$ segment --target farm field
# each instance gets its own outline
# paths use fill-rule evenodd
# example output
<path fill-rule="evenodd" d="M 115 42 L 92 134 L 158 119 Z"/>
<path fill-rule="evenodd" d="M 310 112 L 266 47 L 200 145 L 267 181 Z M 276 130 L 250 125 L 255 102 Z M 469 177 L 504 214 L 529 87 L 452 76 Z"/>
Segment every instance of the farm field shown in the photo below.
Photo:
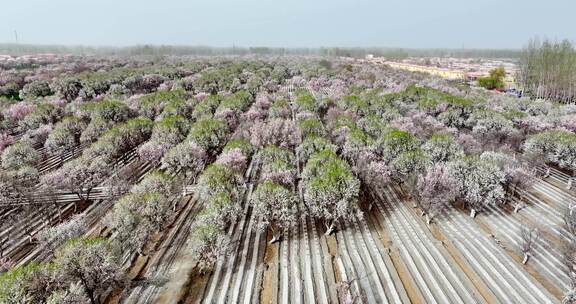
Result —
<path fill-rule="evenodd" d="M 309 56 L 239 56 L 138 58 L 140 57 L 55 56 L 26 57 L 26 64 L 0 60 L 0 303 L 573 303 L 576 293 L 576 108 L 573 104 L 509 95 L 363 60 Z"/>

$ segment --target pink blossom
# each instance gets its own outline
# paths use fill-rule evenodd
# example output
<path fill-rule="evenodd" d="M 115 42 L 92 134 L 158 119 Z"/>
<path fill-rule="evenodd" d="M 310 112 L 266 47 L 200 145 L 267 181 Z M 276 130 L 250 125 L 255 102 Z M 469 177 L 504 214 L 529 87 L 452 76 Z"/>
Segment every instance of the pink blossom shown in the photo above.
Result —
<path fill-rule="evenodd" d="M 482 149 L 481 145 L 475 138 L 475 137 L 469 134 L 468 134 L 463 133 L 458 136 L 457 140 L 458 142 L 462 147 L 466 153 L 471 154 L 477 153 L 481 151 L 482 151 Z"/>
<path fill-rule="evenodd" d="M 14 141 L 13 137 L 8 134 L 4 133 L 0 133 L 0 153 L 2 153 L 6 147 L 13 144 L 14 142 Z"/>
<path fill-rule="evenodd" d="M 267 172 L 261 175 L 261 182 L 267 181 L 271 181 L 282 185 L 289 186 L 293 185 L 295 181 L 295 177 L 292 171 L 290 170 L 281 170 L 283 171 L 271 172 Z"/>
<path fill-rule="evenodd" d="M 170 147 L 169 145 L 165 144 L 161 144 L 153 142 L 147 142 L 138 149 L 138 155 L 143 159 L 149 161 L 158 161 L 166 152 Z"/>
<path fill-rule="evenodd" d="M 302 120 L 310 118 L 313 118 L 317 116 L 314 113 L 310 112 L 306 112 L 305 110 L 304 112 L 300 112 L 296 115 L 296 119 L 298 120 Z"/>
<path fill-rule="evenodd" d="M 568 116 L 563 116 L 560 121 L 560 125 L 565 128 L 573 132 L 576 132 L 576 115 L 566 115 Z"/>
<path fill-rule="evenodd" d="M 10 118 L 16 121 L 18 121 L 22 119 L 34 111 L 35 107 L 32 105 L 25 102 L 21 102 L 14 104 L 6 111 L 6 115 Z"/>
<path fill-rule="evenodd" d="M 208 94 L 204 92 L 200 92 L 198 93 L 194 96 L 199 102 L 201 102 L 208 97 Z"/>
<path fill-rule="evenodd" d="M 276 145 L 282 147 L 294 147 L 300 143 L 301 139 L 301 131 L 293 121 L 277 118 L 267 123 L 259 122 L 252 126 L 251 131 L 251 143 L 256 146 Z"/>
<path fill-rule="evenodd" d="M 241 116 L 241 119 L 244 121 L 248 121 L 252 122 L 259 121 L 263 121 L 266 117 L 266 112 L 265 112 L 261 110 L 254 109 L 250 109 L 250 110 L 245 113 L 244 112 Z"/>
<path fill-rule="evenodd" d="M 226 122 L 228 126 L 231 130 L 235 128 L 238 124 L 239 123 L 237 113 L 233 110 L 232 110 L 228 108 L 220 110 L 213 116 L 217 119 L 218 119 L 226 121 Z"/>
<path fill-rule="evenodd" d="M 258 94 L 255 101 L 254 105 L 255 107 L 263 110 L 267 110 L 270 107 L 271 103 L 269 98 L 267 95 L 259 94 Z"/>
<path fill-rule="evenodd" d="M 222 164 L 237 172 L 243 172 L 247 165 L 247 158 L 242 152 L 240 148 L 235 148 L 224 153 L 217 159 L 216 163 Z"/>

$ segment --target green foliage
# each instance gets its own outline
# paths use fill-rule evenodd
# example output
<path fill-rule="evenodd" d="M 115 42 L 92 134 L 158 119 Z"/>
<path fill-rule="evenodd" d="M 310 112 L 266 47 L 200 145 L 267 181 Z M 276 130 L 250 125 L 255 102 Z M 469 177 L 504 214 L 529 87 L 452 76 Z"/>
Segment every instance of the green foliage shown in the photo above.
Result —
<path fill-rule="evenodd" d="M 339 107 L 347 111 L 355 113 L 361 115 L 366 115 L 369 108 L 369 103 L 364 99 L 358 96 L 354 95 L 347 95 L 349 96 L 345 96 L 338 101 L 337 104 Z"/>
<path fill-rule="evenodd" d="M 48 102 L 44 102 L 36 105 L 34 111 L 28 115 L 22 120 L 20 121 L 20 125 L 26 129 L 35 129 L 41 126 L 41 125 L 55 123 L 63 117 L 64 113 L 62 108 Z"/>
<path fill-rule="evenodd" d="M 396 157 L 402 153 L 412 151 L 419 147 L 418 139 L 414 135 L 409 132 L 394 128 L 391 128 L 384 133 L 381 137 L 376 140 L 376 150 L 383 155 L 385 159 L 390 160 Z"/>
<path fill-rule="evenodd" d="M 5 169 L 16 169 L 20 168 L 24 166 L 33 166 L 39 162 L 41 158 L 40 153 L 30 145 L 24 142 L 20 141 L 6 148 L 3 152 L 1 157 L 2 163 L 2 167 Z"/>
<path fill-rule="evenodd" d="M 211 95 L 207 97 L 201 102 L 196 105 L 192 114 L 192 118 L 199 119 L 205 116 L 212 116 L 219 105 L 222 99 L 222 97 L 218 95 Z"/>
<path fill-rule="evenodd" d="M 505 85 L 504 82 L 504 78 L 506 73 L 504 67 L 500 67 L 490 71 L 490 75 L 485 77 L 482 77 L 478 78 L 478 85 L 485 88 L 489 90 L 498 89 L 503 89 Z"/>
<path fill-rule="evenodd" d="M 83 152 L 83 155 L 89 158 L 95 158 L 101 156 L 109 160 L 115 159 L 144 141 L 150 137 L 154 124 L 150 119 L 142 117 L 138 117 L 129 120 L 125 123 L 118 125 L 104 133 L 99 139 L 99 140 Z"/>
<path fill-rule="evenodd" d="M 424 87 L 413 85 L 407 87 L 405 91 L 395 95 L 390 95 L 391 98 L 416 101 L 422 107 L 426 108 L 444 103 L 457 108 L 465 108 L 473 106 L 476 103 L 471 99 L 446 93 L 439 90 L 427 87 Z"/>
<path fill-rule="evenodd" d="M 304 200 L 309 209 L 312 216 L 323 219 L 327 222 L 332 222 L 341 219 L 348 219 L 354 216 L 358 210 L 357 202 L 360 189 L 360 183 L 353 173 L 348 163 L 341 159 L 332 150 L 323 150 L 311 156 L 306 165 L 302 173 L 304 194 Z"/>
<path fill-rule="evenodd" d="M 206 202 L 210 200 L 213 195 L 220 192 L 226 192 L 237 196 L 238 192 L 237 186 L 241 183 L 242 177 L 224 165 L 215 163 L 210 165 L 203 171 L 198 180 L 196 187 L 198 194 L 200 200 Z"/>
<path fill-rule="evenodd" d="M 322 122 L 319 118 L 313 117 L 312 118 L 308 118 L 300 120 L 298 123 L 300 129 L 303 137 L 306 137 L 310 135 L 323 136 L 327 133 Z"/>
<path fill-rule="evenodd" d="M 43 264 L 32 262 L 26 265 L 15 267 L 0 275 L 0 303 L 39 303 L 44 301 L 50 294 L 53 289 L 59 285 L 58 281 L 50 278 L 50 273 L 55 271 L 54 266 L 50 264 Z"/>
<path fill-rule="evenodd" d="M 285 118 L 290 116 L 291 111 L 289 103 L 286 100 L 282 99 L 278 99 L 270 106 L 269 113 L 269 117 L 272 118 L 279 118 L 277 117 Z"/>
<path fill-rule="evenodd" d="M 443 162 L 451 160 L 454 158 L 457 158 L 463 155 L 462 149 L 458 143 L 455 140 L 452 134 L 446 133 L 434 133 L 426 143 L 422 147 L 424 152 L 429 159 L 433 162 Z"/>
<path fill-rule="evenodd" d="M 152 119 L 162 112 L 165 106 L 169 104 L 173 106 L 179 103 L 185 103 L 186 93 L 184 90 L 172 90 L 170 91 L 159 91 L 149 94 L 143 96 L 139 98 L 138 103 L 138 107 L 140 114 Z"/>
<path fill-rule="evenodd" d="M 317 113 L 320 109 L 320 105 L 313 96 L 309 93 L 304 93 L 298 95 L 295 100 L 295 103 L 299 112 L 308 112 Z"/>
<path fill-rule="evenodd" d="M 312 135 L 306 137 L 303 141 L 299 147 L 298 145 L 296 152 L 299 157 L 301 163 L 303 164 L 307 162 L 309 157 L 320 151 L 325 150 L 330 150 L 335 153 L 337 152 L 337 146 L 333 144 L 328 140 L 326 138 Z"/>
<path fill-rule="evenodd" d="M 255 159 L 258 163 L 263 164 L 273 162 L 279 160 L 288 163 L 294 163 L 294 155 L 291 150 L 272 145 L 269 145 L 260 150 L 256 155 Z"/>
<path fill-rule="evenodd" d="M 568 131 L 558 130 L 549 130 L 551 131 L 546 131 L 533 135 L 526 140 L 524 147 L 527 153 L 544 157 L 544 159 L 558 164 L 562 167 L 572 168 L 576 168 L 576 134 Z"/>
<path fill-rule="evenodd" d="M 376 138 L 380 136 L 387 130 L 388 126 L 387 122 L 376 114 L 370 114 L 361 118 L 358 122 L 358 126 L 365 132 L 371 136 Z"/>
<path fill-rule="evenodd" d="M 228 142 L 225 146 L 222 151 L 222 153 L 225 153 L 232 150 L 237 148 L 240 149 L 245 156 L 252 155 L 254 152 L 254 146 L 250 144 L 250 142 L 246 140 L 242 139 L 235 139 L 228 141 Z"/>
<path fill-rule="evenodd" d="M 215 148 L 219 147 L 222 143 L 228 133 L 228 128 L 227 123 L 223 121 L 218 119 L 208 118 L 202 118 L 194 123 L 191 127 L 188 135 L 188 139 L 194 142 L 203 148 L 207 151 L 211 151 Z"/>
<path fill-rule="evenodd" d="M 80 111 L 87 114 L 93 119 L 99 118 L 110 121 L 119 122 L 123 122 L 131 116 L 131 112 L 126 104 L 118 100 L 112 100 L 109 99 L 101 101 L 83 103 L 80 107 Z"/>
<path fill-rule="evenodd" d="M 169 143 L 175 145 L 182 141 L 186 136 L 189 130 L 190 126 L 187 119 L 181 116 L 177 115 L 171 115 L 165 117 L 159 121 L 156 122 L 153 129 L 152 140 L 164 143 Z"/>
<path fill-rule="evenodd" d="M 235 111 L 242 112 L 246 111 L 250 105 L 252 101 L 252 97 L 249 92 L 243 91 L 238 91 L 232 95 L 223 98 L 216 112 L 220 109 L 230 109 Z"/>
<path fill-rule="evenodd" d="M 328 70 L 332 69 L 332 63 L 329 61 L 325 59 L 321 59 L 323 60 L 320 60 L 318 64 L 322 67 Z"/>

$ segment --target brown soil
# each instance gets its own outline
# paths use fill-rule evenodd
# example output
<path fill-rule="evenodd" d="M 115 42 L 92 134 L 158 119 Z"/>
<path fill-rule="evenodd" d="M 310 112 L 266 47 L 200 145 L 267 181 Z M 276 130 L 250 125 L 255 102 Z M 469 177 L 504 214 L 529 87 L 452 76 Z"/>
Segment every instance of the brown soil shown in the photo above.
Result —
<path fill-rule="evenodd" d="M 337 243 L 336 239 L 335 234 L 333 234 L 329 236 L 325 236 L 327 242 L 329 253 L 332 257 L 333 259 L 337 254 Z"/>
<path fill-rule="evenodd" d="M 430 232 L 431 232 L 435 239 L 442 242 L 446 242 L 447 240 L 441 231 L 436 224 L 432 223 L 432 225 L 429 225 L 428 228 Z"/>
<path fill-rule="evenodd" d="M 186 294 L 177 303 L 193 304 L 191 303 L 200 303 L 210 277 L 210 274 L 202 274 L 197 271 L 197 269 L 194 269 L 187 283 L 187 284 L 183 290 L 186 290 Z M 167 303 L 161 296 L 158 300 L 158 303 Z"/>
<path fill-rule="evenodd" d="M 543 225 L 541 225 L 538 221 L 533 219 L 526 216 L 524 212 L 520 211 L 517 213 L 511 213 L 518 221 L 531 227 L 538 227 L 539 233 L 540 231 L 541 236 L 558 248 L 559 248 L 564 244 L 563 241 Z"/>
<path fill-rule="evenodd" d="M 278 248 L 279 244 L 268 244 L 272 237 L 271 233 L 267 233 L 266 241 L 267 241 L 264 259 L 265 268 L 260 296 L 260 302 L 264 304 L 272 303 L 276 303 L 277 299 L 277 293 L 274 287 L 277 287 L 278 277 L 278 263 L 279 265 L 278 256 Z"/>
<path fill-rule="evenodd" d="M 383 223 L 380 222 L 372 212 L 368 218 L 369 219 L 368 224 L 370 229 L 372 230 L 376 230 L 378 237 L 384 246 L 384 247 L 389 248 L 393 246 L 393 243 L 391 239 L 387 233 L 385 232 L 385 228 L 383 227 Z"/>
<path fill-rule="evenodd" d="M 149 256 L 141 256 L 137 255 L 133 260 L 130 267 L 127 271 L 127 276 L 129 280 L 133 280 L 141 276 L 143 272 L 144 267 L 148 264 L 149 260 Z M 121 302 L 124 290 L 121 288 L 116 288 L 108 295 L 104 301 L 104 303 L 111 304 L 116 304 Z"/>
<path fill-rule="evenodd" d="M 441 230 L 437 225 L 433 224 L 430 226 L 430 230 L 435 238 L 440 241 L 441 241 L 443 246 L 469 279 L 481 296 L 485 299 L 487 303 L 498 303 L 497 299 L 480 277 L 476 273 L 471 267 L 465 259 L 451 241 L 447 240 Z"/>
<path fill-rule="evenodd" d="M 399 252 L 397 248 L 391 248 L 389 255 L 396 270 L 409 299 L 411 303 L 425 303 L 424 299 L 421 293 L 415 284 L 415 282 L 403 262 Z"/>
<path fill-rule="evenodd" d="M 479 227 L 486 233 L 493 238 L 495 238 L 497 234 L 494 233 L 490 227 L 482 218 L 477 215 L 475 219 L 474 217 L 474 220 Z"/>
<path fill-rule="evenodd" d="M 117 289 L 113 291 L 106 297 L 104 303 L 111 304 L 115 304 L 120 303 L 121 298 L 122 294 L 122 290 L 121 289 Z"/>
<path fill-rule="evenodd" d="M 551 202 L 549 197 L 541 192 L 533 189 L 529 189 L 528 192 L 542 201 L 554 209 L 556 209 L 557 205 L 552 202 Z"/>
<path fill-rule="evenodd" d="M 402 284 L 411 303 L 424 303 L 424 298 L 416 285 L 407 268 L 403 262 L 400 254 L 397 248 L 395 247 L 391 238 L 384 227 L 382 222 L 378 218 L 382 216 L 374 209 L 367 218 L 369 221 L 369 225 L 371 229 L 375 228 L 378 234 L 378 238 L 388 250 L 388 253 L 396 272 Z"/>
<path fill-rule="evenodd" d="M 562 291 L 536 270 L 531 264 L 529 259 L 526 265 L 522 265 L 523 257 L 517 252 L 508 248 L 505 248 L 506 253 L 516 261 L 520 265 L 535 279 L 549 292 L 556 298 L 561 301 L 564 295 Z"/>
<path fill-rule="evenodd" d="M 529 261 L 526 265 L 522 265 L 523 257 L 517 252 L 511 249 L 504 241 L 498 240 L 497 244 L 504 249 L 507 254 L 511 257 L 520 265 L 535 279 L 543 286 L 554 296 L 560 300 L 562 299 L 563 295 L 562 291 L 560 290 L 553 284 L 541 274 L 531 266 Z M 479 227 L 491 236 L 492 236 L 496 242 L 496 234 L 492 233 L 492 231 L 485 222 L 485 221 L 477 217 L 475 220 Z"/>
<path fill-rule="evenodd" d="M 145 267 L 147 266 L 150 259 L 150 257 L 145 255 L 141 256 L 137 256 L 128 271 L 128 277 L 132 280 L 142 276 L 144 272 Z"/>
<path fill-rule="evenodd" d="M 340 267 L 338 266 L 335 258 L 333 256 L 332 258 L 332 268 L 334 272 L 334 276 L 336 284 L 342 282 L 342 275 L 340 271 Z"/>

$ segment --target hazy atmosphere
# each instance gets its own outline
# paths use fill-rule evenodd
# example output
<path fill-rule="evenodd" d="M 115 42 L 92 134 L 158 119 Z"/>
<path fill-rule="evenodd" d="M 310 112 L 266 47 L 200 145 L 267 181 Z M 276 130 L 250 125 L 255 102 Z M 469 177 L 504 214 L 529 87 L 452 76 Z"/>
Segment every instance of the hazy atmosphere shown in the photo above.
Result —
<path fill-rule="evenodd" d="M 167 0 L 3 0 L 0 4 L 0 304 L 293 304 L 493 304 L 576 304 L 576 0 L 521 1 L 517 0 L 380 0 L 207 1 Z"/>
<path fill-rule="evenodd" d="M 0 10 L 0 42 L 15 42 L 17 30 L 19 42 L 30 44 L 47 44 L 123 46 L 138 44 L 159 44 L 182 45 L 298 47 L 343 46 L 375 46 L 421 48 L 521 48 L 529 36 L 544 36 L 554 39 L 576 39 L 576 21 L 573 15 L 576 10 L 576 2 L 567 0 L 535 1 L 512 0 L 508 1 L 491 0 L 475 1 L 440 0 L 436 1 L 395 0 L 387 1 L 368 0 L 354 1 L 332 0 L 309 1 L 301 0 L 283 2 L 260 0 L 241 1 L 225 0 L 203 1 L 170 0 L 162 1 L 123 1 L 103 0 L 97 1 L 55 0 L 51 1 L 22 0 L 18 1 L 4 1 Z"/>

